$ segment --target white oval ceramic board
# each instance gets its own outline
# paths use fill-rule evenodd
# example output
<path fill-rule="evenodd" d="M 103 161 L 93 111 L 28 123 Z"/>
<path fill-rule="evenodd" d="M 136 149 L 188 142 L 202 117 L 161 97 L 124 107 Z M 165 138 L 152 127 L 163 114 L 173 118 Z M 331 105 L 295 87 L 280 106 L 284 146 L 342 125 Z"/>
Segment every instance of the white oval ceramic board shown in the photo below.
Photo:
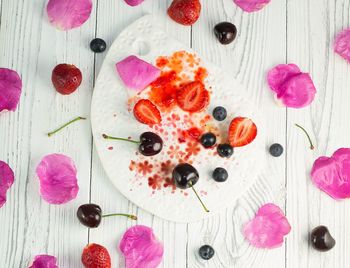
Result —
<path fill-rule="evenodd" d="M 153 128 L 138 122 L 133 116 L 130 98 L 135 98 L 135 93 L 124 86 L 116 71 L 115 64 L 130 55 L 135 55 L 148 62 L 154 64 L 159 56 L 169 56 L 178 51 L 186 51 L 195 54 L 192 50 L 175 40 L 169 37 L 161 30 L 157 28 L 154 19 L 150 16 L 145 16 L 126 28 L 114 42 L 105 59 L 98 77 L 93 94 L 91 116 L 93 134 L 96 147 L 103 166 L 109 178 L 120 192 L 127 198 L 141 208 L 161 218 L 178 222 L 192 222 L 212 216 L 221 210 L 233 204 L 241 194 L 245 192 L 257 177 L 265 160 L 265 147 L 263 143 L 263 129 L 257 108 L 248 100 L 244 96 L 244 91 L 238 83 L 218 68 L 198 56 L 201 66 L 207 69 L 208 77 L 204 80 L 206 88 L 210 88 L 211 92 L 210 104 L 205 112 L 197 115 L 190 115 L 176 109 L 170 114 L 163 114 L 162 126 Z M 244 147 L 236 148 L 233 157 L 226 159 L 220 157 L 215 154 L 215 149 L 207 150 L 197 143 L 186 140 L 184 143 L 178 141 L 179 129 L 185 129 L 190 126 L 184 121 L 190 121 L 195 124 L 199 124 L 206 131 L 213 130 L 218 136 L 220 141 L 225 141 L 227 137 L 227 131 L 230 121 L 236 116 L 243 116 L 251 118 L 256 124 L 258 128 L 257 138 L 250 144 Z M 197 191 L 211 212 L 206 213 L 202 208 L 191 189 L 183 190 L 175 189 L 171 183 L 171 170 L 180 161 L 187 161 L 197 168 L 201 177 L 195 187 Z M 161 153 L 153 157 L 145 157 L 137 153 L 137 145 L 125 142 L 106 140 L 101 137 L 103 133 L 120 137 L 138 139 L 141 133 L 146 131 L 156 132 L 164 139 L 164 147 Z M 224 106 L 228 111 L 228 118 L 223 122 L 218 122 L 214 120 L 205 120 L 216 106 Z M 212 171 L 217 167 L 225 167 L 229 174 L 229 178 L 226 182 L 220 183 L 215 182 L 211 177 Z M 142 92 L 141 97 L 147 94 L 147 89 Z"/>

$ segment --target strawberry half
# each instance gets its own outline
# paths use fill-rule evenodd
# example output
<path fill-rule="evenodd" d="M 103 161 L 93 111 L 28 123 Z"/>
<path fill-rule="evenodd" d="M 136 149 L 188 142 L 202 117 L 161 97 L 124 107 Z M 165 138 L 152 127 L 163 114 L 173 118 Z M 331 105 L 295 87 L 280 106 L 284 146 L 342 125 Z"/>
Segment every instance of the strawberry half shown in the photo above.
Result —
<path fill-rule="evenodd" d="M 174 0 L 168 9 L 168 15 L 175 21 L 180 24 L 187 26 L 194 24 L 198 19 L 200 15 L 201 9 L 201 5 L 199 0 Z"/>
<path fill-rule="evenodd" d="M 243 117 L 238 117 L 233 119 L 230 125 L 229 130 L 229 141 L 231 146 L 236 147 L 241 147 L 246 145 L 250 143 L 256 138 L 257 134 L 257 128 L 255 124 L 251 119 Z"/>
<path fill-rule="evenodd" d="M 203 110 L 208 106 L 209 102 L 209 92 L 207 91 L 202 83 L 198 81 L 193 81 L 180 88 L 177 92 L 176 98 L 178 105 L 182 110 L 190 112 L 199 112 Z"/>
<path fill-rule="evenodd" d="M 85 268 L 111 268 L 111 259 L 109 254 L 106 248 L 100 245 L 96 244 L 90 244 L 84 248 L 81 259 L 83 264 Z"/>
<path fill-rule="evenodd" d="M 70 64 L 60 64 L 56 66 L 52 72 L 52 82 L 57 92 L 58 92 L 63 95 L 68 95 L 74 92 L 80 85 L 82 81 L 82 74 L 80 70 L 75 66 Z"/>
<path fill-rule="evenodd" d="M 159 124 L 161 121 L 161 115 L 157 107 L 149 100 L 145 99 L 141 99 L 135 105 L 133 110 L 135 118 L 140 122 L 144 124 L 150 125 Z"/>

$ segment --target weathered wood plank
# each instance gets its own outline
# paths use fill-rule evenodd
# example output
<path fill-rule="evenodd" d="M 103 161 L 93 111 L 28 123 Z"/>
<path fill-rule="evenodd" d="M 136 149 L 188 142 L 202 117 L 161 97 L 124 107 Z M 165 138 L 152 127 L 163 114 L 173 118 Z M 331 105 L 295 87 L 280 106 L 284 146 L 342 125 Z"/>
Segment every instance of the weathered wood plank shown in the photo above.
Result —
<path fill-rule="evenodd" d="M 265 82 L 265 72 L 274 65 L 285 61 L 286 43 L 286 32 L 285 1 L 274 1 L 262 11 L 250 14 L 244 13 L 229 0 L 221 1 L 206 1 L 203 5 L 203 12 L 199 21 L 193 28 L 193 48 L 202 55 L 221 67 L 230 75 L 239 80 L 246 89 L 246 93 L 258 104 L 261 111 L 264 115 L 266 127 L 266 147 L 275 142 L 285 144 L 285 125 L 286 119 L 285 110 L 276 106 Z M 260 206 L 267 202 L 276 202 L 284 208 L 285 159 L 286 155 L 277 159 L 267 156 L 267 168 L 264 173 L 251 188 L 248 192 L 243 194 L 234 207 L 229 208 L 219 215 L 209 220 L 189 225 L 189 242 L 188 249 L 189 267 L 269 267 L 273 265 L 277 267 L 284 267 L 285 258 L 284 247 L 269 252 L 255 249 L 251 247 L 245 242 L 241 232 L 243 224 L 249 220 Z M 213 29 L 216 24 L 223 21 L 229 21 L 235 24 L 239 31 L 236 39 L 231 45 L 223 46 L 214 38 Z M 212 244 L 216 250 L 216 256 L 208 262 L 200 260 L 196 252 L 201 245 L 206 243 Z"/>
<path fill-rule="evenodd" d="M 310 180 L 310 171 L 314 160 L 321 155 L 331 155 L 337 148 L 350 146 L 349 138 L 350 124 L 348 119 L 349 109 L 348 101 L 350 96 L 349 90 L 350 82 L 349 74 L 350 70 L 348 63 L 333 52 L 333 43 L 335 34 L 350 25 L 349 14 L 350 0 L 335 1 L 297 0 L 288 2 L 288 61 L 298 64 L 303 71 L 310 72 L 318 91 L 316 98 L 310 107 L 299 110 L 288 109 L 288 135 L 287 190 L 287 213 L 293 227 L 293 231 L 289 237 L 287 245 L 287 267 L 348 267 L 350 262 L 349 249 L 349 241 L 350 231 L 347 227 L 350 219 L 349 209 L 350 205 L 347 201 L 337 202 L 317 189 Z M 328 253 L 319 253 L 311 248 L 307 241 L 308 233 L 315 227 L 322 224 L 328 226 L 337 242 L 336 247 Z M 294 123 L 299 123 L 307 128 L 316 144 L 316 150 L 310 151 L 306 138 L 299 130 L 294 127 Z"/>

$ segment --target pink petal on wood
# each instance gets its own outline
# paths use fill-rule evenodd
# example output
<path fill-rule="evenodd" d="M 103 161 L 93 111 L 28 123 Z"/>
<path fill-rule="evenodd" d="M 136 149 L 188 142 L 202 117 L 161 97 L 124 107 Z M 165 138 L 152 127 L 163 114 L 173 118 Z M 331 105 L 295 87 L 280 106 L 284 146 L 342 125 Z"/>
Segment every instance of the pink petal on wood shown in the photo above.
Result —
<path fill-rule="evenodd" d="M 338 33 L 335 40 L 334 47 L 334 51 L 350 63 L 350 28 L 348 28 Z"/>
<path fill-rule="evenodd" d="M 290 232 L 291 228 L 289 223 L 282 211 L 279 207 L 273 204 L 269 203 L 264 205 L 260 208 L 255 216 L 252 220 L 245 224 L 243 231 L 245 237 L 252 246 L 259 248 L 269 248 L 269 249 L 278 247 L 282 245 L 284 240 L 284 236 L 285 236 Z"/>
<path fill-rule="evenodd" d="M 136 6 L 142 3 L 144 0 L 125 0 L 126 3 L 131 6 Z"/>
<path fill-rule="evenodd" d="M 318 158 L 314 163 L 311 172 L 311 178 L 316 187 L 323 191 L 333 198 L 337 200 L 345 199 L 350 197 L 350 148 L 340 148 L 330 157 L 323 156 Z"/>
<path fill-rule="evenodd" d="M 6 200 L 6 194 L 9 189 L 12 185 L 14 181 L 14 174 L 12 170 L 8 164 L 2 161 L 0 161 L 0 208 L 5 204 Z"/>
<path fill-rule="evenodd" d="M 11 111 L 15 111 L 18 105 L 20 99 L 22 88 L 22 83 L 21 79 L 16 71 L 10 69 L 4 68 L 0 68 L 0 112 L 6 110 Z"/>
<path fill-rule="evenodd" d="M 48 255 L 37 255 L 34 260 L 32 265 L 28 268 L 58 268 L 57 264 L 57 260 L 56 257 Z"/>
<path fill-rule="evenodd" d="M 156 238 L 154 234 L 152 229 L 148 227 L 140 225 L 137 225 L 128 229 L 123 236 L 119 246 L 121 251 L 124 255 L 126 264 L 126 268 L 141 268 L 139 267 L 156 268 L 161 263 L 163 256 L 163 246 Z"/>
<path fill-rule="evenodd" d="M 79 27 L 86 22 L 89 18 L 91 14 L 92 8 L 92 0 L 49 0 L 47 7 L 47 11 L 50 23 L 59 29 L 66 31 L 75 28 Z"/>
<path fill-rule="evenodd" d="M 271 0 L 234 0 L 234 3 L 238 6 L 243 10 L 247 12 L 253 12 L 258 11 L 265 7 Z"/>
<path fill-rule="evenodd" d="M 40 191 L 42 198 L 46 201 L 51 204 L 63 204 L 68 202 L 76 198 L 79 188 L 77 182 L 77 171 L 74 163 L 72 159 L 64 155 L 60 154 L 52 154 L 44 157 L 41 161 L 37 167 L 36 172 L 39 178 L 40 182 Z"/>

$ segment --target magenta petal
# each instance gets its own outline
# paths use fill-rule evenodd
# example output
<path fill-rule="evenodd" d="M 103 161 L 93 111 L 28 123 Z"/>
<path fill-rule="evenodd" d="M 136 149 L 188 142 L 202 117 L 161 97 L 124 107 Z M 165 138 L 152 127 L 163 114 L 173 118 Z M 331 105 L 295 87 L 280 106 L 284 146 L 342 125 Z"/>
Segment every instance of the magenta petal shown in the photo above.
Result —
<path fill-rule="evenodd" d="M 269 203 L 262 206 L 258 211 L 254 219 L 245 224 L 243 231 L 245 237 L 250 244 L 258 248 L 275 248 L 280 246 L 283 244 L 284 238 L 291 230 L 290 224 L 284 215 L 282 210 L 277 206 L 273 204 Z"/>
<path fill-rule="evenodd" d="M 64 155 L 60 154 L 52 154 L 44 157 L 41 161 L 37 167 L 36 172 L 39 178 L 40 182 L 40 191 L 42 198 L 51 204 L 63 204 L 68 202 L 74 199 L 77 195 L 79 188 L 77 184 L 77 172 L 76 168 L 72 159 Z"/>
<path fill-rule="evenodd" d="M 125 0 L 126 3 L 131 6 L 136 6 L 142 3 L 144 0 Z"/>
<path fill-rule="evenodd" d="M 247 12 L 253 12 L 261 10 L 264 6 L 268 4 L 271 0 L 234 0 L 234 3 L 240 7 L 243 10 Z"/>
<path fill-rule="evenodd" d="M 163 246 L 156 238 L 154 234 L 152 229 L 148 227 L 140 225 L 135 226 L 130 228 L 126 231 L 121 240 L 119 247 L 125 258 L 126 268 L 137 268 L 141 267 L 150 268 L 156 268 L 161 263 L 163 255 Z"/>
<path fill-rule="evenodd" d="M 276 96 L 285 106 L 293 108 L 302 108 L 310 104 L 314 99 L 316 93 L 316 89 L 311 78 L 309 74 L 300 72 L 299 67 L 294 64 L 282 64 L 276 66 L 268 72 L 267 79 L 269 86 Z"/>
<path fill-rule="evenodd" d="M 116 68 L 119 75 L 122 80 L 127 87 L 135 90 L 140 91 L 144 89 L 152 82 L 160 76 L 160 70 L 152 65 L 142 60 L 135 56 L 130 56 L 116 64 Z"/>
<path fill-rule="evenodd" d="M 350 64 L 350 28 L 349 28 L 345 30 L 344 30 L 337 34 L 335 41 L 334 47 L 334 51 L 349 62 Z"/>
<path fill-rule="evenodd" d="M 301 73 L 301 72 L 298 66 L 294 64 L 280 64 L 275 67 L 268 72 L 267 79 L 269 85 L 271 89 L 277 93 L 277 94 L 280 93 L 280 88 L 286 80 L 293 76 L 298 74 Z"/>
<path fill-rule="evenodd" d="M 5 204 L 6 200 L 6 194 L 8 190 L 12 185 L 14 181 L 14 174 L 12 170 L 8 164 L 2 161 L 0 161 L 0 208 Z"/>
<path fill-rule="evenodd" d="M 19 102 L 22 89 L 22 82 L 17 72 L 10 69 L 4 68 L 0 68 L 0 112 L 4 110 L 15 111 Z"/>
<path fill-rule="evenodd" d="M 57 260 L 56 257 L 48 255 L 37 255 L 34 260 L 32 265 L 28 268 L 58 268 L 57 264 Z"/>
<path fill-rule="evenodd" d="M 52 24 L 56 27 L 61 30 L 69 30 L 80 26 L 87 21 L 90 16 L 92 9 L 92 0 L 49 0 L 47 7 L 47 11 L 50 22 Z"/>
<path fill-rule="evenodd" d="M 318 188 L 326 193 L 333 198 L 339 200 L 344 199 L 350 197 L 350 148 L 341 148 L 334 153 L 332 157 L 326 157 L 324 156 L 317 159 L 314 163 L 311 173 L 311 177 L 313 182 Z"/>

